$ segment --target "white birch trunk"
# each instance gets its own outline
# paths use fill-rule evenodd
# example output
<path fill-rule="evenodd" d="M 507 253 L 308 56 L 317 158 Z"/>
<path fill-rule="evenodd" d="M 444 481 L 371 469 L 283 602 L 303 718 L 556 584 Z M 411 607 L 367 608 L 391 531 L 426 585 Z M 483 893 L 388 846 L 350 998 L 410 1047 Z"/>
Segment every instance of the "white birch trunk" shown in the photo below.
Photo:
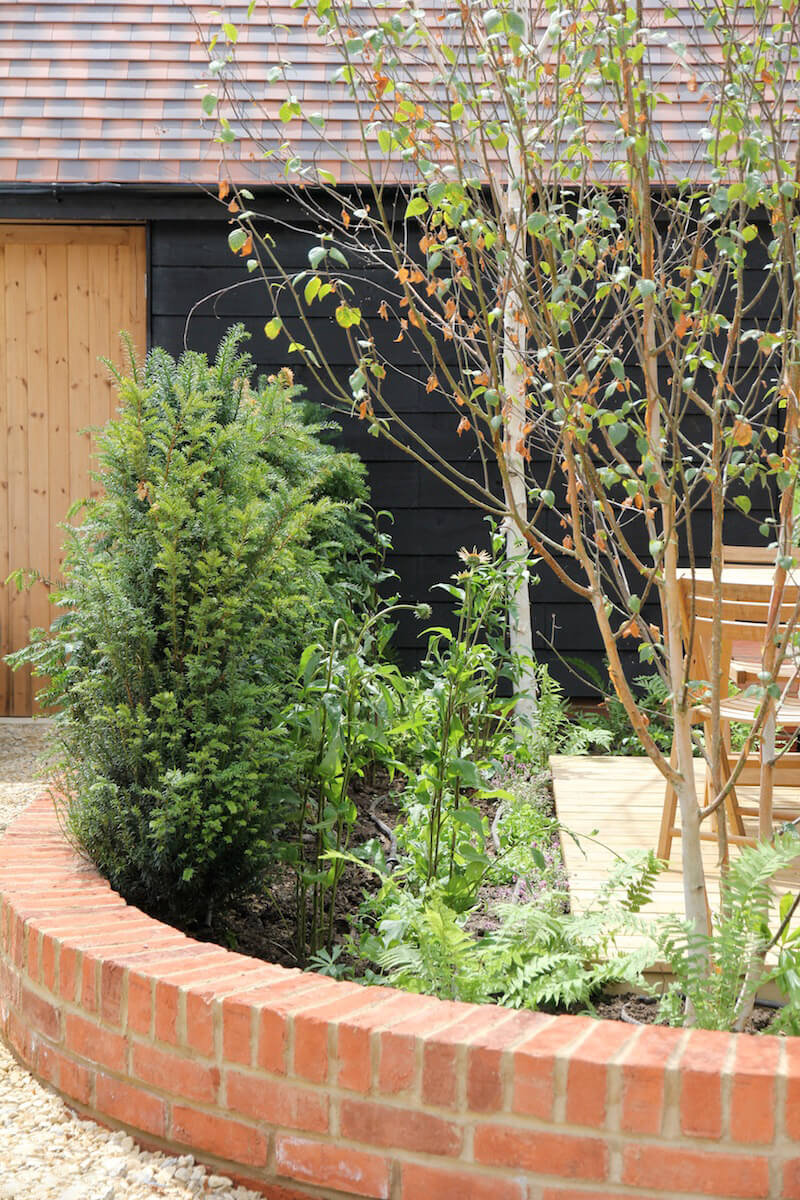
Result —
<path fill-rule="evenodd" d="M 505 195 L 504 234 L 511 257 L 507 269 L 508 287 L 504 298 L 503 317 L 503 385 L 506 397 L 505 428 L 505 450 L 508 472 L 505 500 L 515 519 L 509 518 L 506 524 L 506 556 L 517 563 L 529 554 L 529 546 L 520 528 L 528 519 L 528 500 L 523 447 L 526 416 L 526 395 L 524 371 L 527 337 L 522 298 L 528 273 L 526 234 L 527 205 L 522 182 L 522 149 L 512 135 L 509 145 L 509 177 Z M 509 573 L 517 580 L 510 596 L 512 608 L 509 626 L 510 649 L 519 665 L 518 683 L 521 694 L 515 713 L 518 735 L 523 736 L 535 716 L 537 704 L 537 687 L 533 661 L 532 620 L 528 569 L 520 574 L 512 561 Z"/>

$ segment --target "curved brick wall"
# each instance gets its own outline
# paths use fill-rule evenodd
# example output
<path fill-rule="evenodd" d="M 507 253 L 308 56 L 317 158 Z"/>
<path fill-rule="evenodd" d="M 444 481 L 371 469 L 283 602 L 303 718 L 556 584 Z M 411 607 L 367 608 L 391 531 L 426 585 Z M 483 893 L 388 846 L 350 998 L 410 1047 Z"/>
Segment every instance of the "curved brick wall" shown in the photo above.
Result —
<path fill-rule="evenodd" d="M 800 1041 L 669 1030 L 450 1003 L 288 971 L 192 940 L 128 907 L 64 842 L 48 800 L 36 801 L 7 832 L 0 845 L 0 1028 L 19 1058 L 80 1110 L 131 1130 L 148 1144 L 192 1151 L 221 1170 L 260 1188 L 273 1200 L 360 1197 L 388 1200 L 618 1200 L 624 1197 L 800 1197 Z"/>

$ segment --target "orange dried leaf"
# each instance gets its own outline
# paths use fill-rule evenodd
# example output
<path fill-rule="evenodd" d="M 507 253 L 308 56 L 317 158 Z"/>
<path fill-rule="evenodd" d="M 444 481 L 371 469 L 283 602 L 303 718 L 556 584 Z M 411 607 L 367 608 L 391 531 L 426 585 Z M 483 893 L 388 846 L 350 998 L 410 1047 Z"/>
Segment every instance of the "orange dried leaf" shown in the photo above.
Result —
<path fill-rule="evenodd" d="M 465 432 L 471 430 L 471 423 L 466 417 L 462 417 L 457 427 L 457 433 L 459 437 Z"/>
<path fill-rule="evenodd" d="M 734 422 L 733 429 L 733 439 L 736 444 L 743 447 L 751 443 L 753 435 L 753 430 L 751 425 L 746 421 L 738 419 Z"/>
<path fill-rule="evenodd" d="M 221 201 L 225 201 L 230 191 L 230 185 L 228 179 L 223 179 L 219 181 L 218 190 L 218 199 Z"/>

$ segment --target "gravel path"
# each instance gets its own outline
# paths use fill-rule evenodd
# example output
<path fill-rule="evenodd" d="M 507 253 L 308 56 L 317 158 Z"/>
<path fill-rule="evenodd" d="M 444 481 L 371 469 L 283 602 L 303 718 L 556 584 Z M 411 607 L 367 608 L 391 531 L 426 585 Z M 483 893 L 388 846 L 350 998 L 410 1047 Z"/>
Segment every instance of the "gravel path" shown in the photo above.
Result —
<path fill-rule="evenodd" d="M 31 1078 L 0 1043 L 0 1200 L 195 1200 L 199 1196 L 212 1196 L 219 1200 L 264 1200 L 255 1193 L 233 1185 L 229 1179 L 209 1173 L 190 1156 L 177 1157 L 141 1151 L 125 1133 L 107 1131 L 91 1121 L 78 1118 L 58 1098 Z M 46 722 L 0 722 L 0 832 L 43 787 L 37 780 L 37 761 L 45 744 Z"/>

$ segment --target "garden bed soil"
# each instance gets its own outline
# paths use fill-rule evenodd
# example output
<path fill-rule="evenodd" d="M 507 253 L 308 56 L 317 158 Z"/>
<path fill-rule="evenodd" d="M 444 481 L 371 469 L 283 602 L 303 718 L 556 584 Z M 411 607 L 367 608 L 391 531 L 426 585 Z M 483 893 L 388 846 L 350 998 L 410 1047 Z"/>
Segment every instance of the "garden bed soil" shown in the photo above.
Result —
<path fill-rule="evenodd" d="M 286 967 L 308 966 L 298 961 L 295 942 L 297 919 L 297 899 L 293 872 L 288 868 L 278 868 L 263 889 L 236 898 L 212 917 L 210 924 L 184 927 L 184 931 L 198 940 L 222 945 L 238 952 Z M 350 848 L 355 849 L 369 840 L 378 838 L 388 858 L 395 852 L 392 831 L 400 818 L 400 806 L 397 798 L 405 786 L 405 780 L 398 776 L 392 780 L 380 773 L 372 786 L 358 779 L 353 786 L 352 797 L 358 815 L 350 837 Z M 334 920 L 334 944 L 343 946 L 352 928 L 352 919 L 367 896 L 380 888 L 380 880 L 372 871 L 347 863 L 337 890 Z M 510 887 L 483 886 L 467 927 L 475 936 L 491 931 L 498 923 L 493 911 L 495 903 L 510 900 Z M 356 976 L 366 970 L 366 964 L 340 951 L 337 963 L 353 968 Z M 491 824 L 497 808 L 496 800 L 484 799 L 474 802 Z M 548 786 L 546 801 L 553 809 L 552 792 Z M 170 920 L 163 913 L 151 912 L 160 920 Z M 486 851 L 491 855 L 493 851 L 490 839 Z"/>
<path fill-rule="evenodd" d="M 183 930 L 198 940 L 215 943 L 244 954 L 286 967 L 307 966 L 298 960 L 295 935 L 298 905 L 294 873 L 287 867 L 276 869 L 265 887 L 231 901 L 227 907 L 214 915 L 210 924 Z M 404 784 L 401 780 L 391 781 L 385 776 L 377 779 L 373 787 L 365 786 L 361 780 L 354 784 L 352 796 L 358 815 L 350 837 L 351 849 L 377 837 L 388 853 L 391 841 L 381 830 L 378 822 L 389 828 L 394 828 L 399 812 L 395 797 Z M 381 883 L 372 872 L 347 863 L 338 886 L 334 917 L 334 944 L 342 945 L 351 929 L 353 914 L 357 913 L 366 895 L 377 890 Z M 343 965 L 349 961 L 344 956 L 339 960 Z"/>
<path fill-rule="evenodd" d="M 633 1024 L 652 1025 L 657 1024 L 657 1003 L 655 999 L 631 992 L 615 995 L 603 996 L 595 1002 L 596 1015 L 601 1019 L 622 1021 Z M 744 1032 L 752 1034 L 767 1032 L 776 1015 L 776 1008 L 763 1004 L 756 1004 Z"/>
<path fill-rule="evenodd" d="M 287 868 L 277 870 L 264 889 L 237 898 L 214 916 L 210 924 L 183 929 L 197 940 L 217 944 L 264 961 L 287 967 L 308 966 L 298 960 L 295 941 L 297 899 L 293 873 Z M 397 797 L 404 787 L 404 779 L 383 776 L 371 787 L 358 780 L 352 792 L 358 814 L 349 843 L 354 848 L 373 838 L 379 838 L 387 854 L 394 851 L 393 839 L 385 832 L 394 828 L 400 813 Z M 381 884 L 372 872 L 347 864 L 338 888 L 334 922 L 334 944 L 343 948 L 352 927 L 352 918 L 368 894 L 377 890 Z M 657 1023 L 657 1001 L 637 993 L 626 992 L 601 997 L 595 1001 L 594 1012 L 598 1018 L 652 1026 Z M 492 931 L 496 924 L 492 911 L 495 902 L 508 899 L 508 887 L 485 887 L 470 918 L 469 928 L 473 934 Z M 776 1015 L 775 1007 L 757 1003 L 744 1031 L 750 1035 L 768 1031 Z M 337 962 L 342 968 L 351 967 L 355 978 L 366 971 L 366 964 L 341 950 Z M 479 805 L 491 824 L 496 802 L 483 800 Z M 552 1008 L 555 1015 L 577 1013 L 578 1009 Z"/>

